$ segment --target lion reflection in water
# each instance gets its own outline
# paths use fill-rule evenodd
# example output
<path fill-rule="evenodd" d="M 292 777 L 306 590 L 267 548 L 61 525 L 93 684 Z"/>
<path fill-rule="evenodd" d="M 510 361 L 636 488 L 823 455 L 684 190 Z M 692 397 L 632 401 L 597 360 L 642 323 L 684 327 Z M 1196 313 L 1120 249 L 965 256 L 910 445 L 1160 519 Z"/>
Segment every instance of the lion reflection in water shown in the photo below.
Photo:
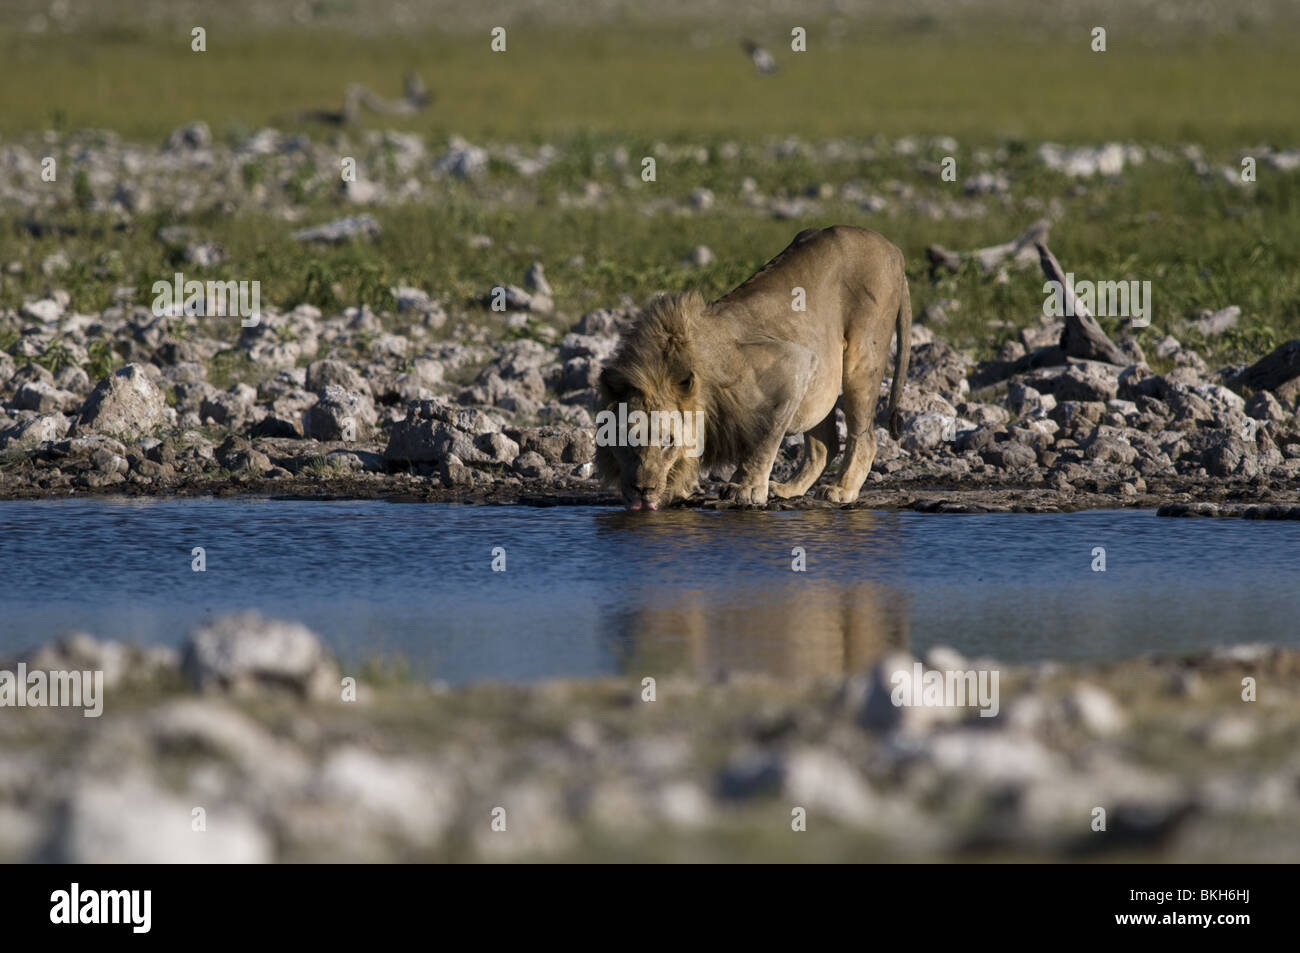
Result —
<path fill-rule="evenodd" d="M 632 674 L 686 672 L 707 677 L 720 672 L 751 672 L 783 677 L 834 675 L 865 671 L 883 652 L 909 646 L 907 594 L 890 584 L 862 578 L 868 568 L 896 561 L 902 542 L 893 515 L 862 510 L 846 512 L 827 508 L 780 515 L 749 511 L 713 512 L 674 508 L 649 521 L 626 511 L 607 511 L 598 517 L 598 530 L 612 546 L 626 548 L 636 576 L 655 581 L 640 588 L 635 583 L 607 623 L 622 670 Z M 795 560 L 794 547 L 800 547 L 806 559 Z M 808 571 L 794 571 L 796 563 Z"/>
<path fill-rule="evenodd" d="M 683 592 L 668 606 L 661 591 L 625 617 L 625 630 L 632 648 L 627 662 L 630 670 L 647 665 L 704 676 L 722 672 L 746 672 L 788 677 L 847 674 L 866 670 L 884 651 L 908 646 L 905 596 L 899 591 L 872 581 L 848 585 L 808 580 L 761 588 L 735 590 L 723 601 L 696 591 Z"/>

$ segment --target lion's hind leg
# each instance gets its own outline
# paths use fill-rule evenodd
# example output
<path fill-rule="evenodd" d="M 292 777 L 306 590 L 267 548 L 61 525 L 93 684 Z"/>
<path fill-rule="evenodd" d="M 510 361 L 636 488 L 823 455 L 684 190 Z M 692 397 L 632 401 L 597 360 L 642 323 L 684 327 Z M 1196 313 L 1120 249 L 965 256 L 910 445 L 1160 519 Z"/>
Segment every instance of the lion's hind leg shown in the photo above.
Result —
<path fill-rule="evenodd" d="M 854 503 L 873 464 L 877 449 L 874 418 L 889 340 L 885 339 L 883 350 L 863 332 L 850 338 L 846 348 L 843 381 L 843 404 L 847 428 L 847 437 L 841 471 L 837 481 L 826 489 L 825 495 L 832 503 Z"/>
<path fill-rule="evenodd" d="M 804 433 L 804 444 L 798 469 L 789 481 L 771 483 L 771 494 L 778 498 L 791 498 L 801 496 L 807 492 L 822 474 L 828 462 L 835 457 L 839 450 L 835 411 L 833 407 L 825 418 L 815 427 Z"/>

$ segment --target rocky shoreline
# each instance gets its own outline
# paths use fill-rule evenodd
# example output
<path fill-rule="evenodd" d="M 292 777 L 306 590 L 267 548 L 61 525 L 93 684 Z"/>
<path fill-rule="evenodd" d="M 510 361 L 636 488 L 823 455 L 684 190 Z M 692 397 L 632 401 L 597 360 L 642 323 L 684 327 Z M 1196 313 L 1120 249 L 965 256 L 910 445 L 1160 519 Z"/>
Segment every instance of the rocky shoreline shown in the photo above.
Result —
<path fill-rule="evenodd" d="M 248 615 L 220 617 L 193 633 L 181 649 L 137 647 L 76 636 L 0 663 L 0 671 L 102 670 L 101 717 L 66 708 L 13 708 L 0 717 L 0 860 L 179 862 L 506 860 L 1080 859 L 1190 861 L 1280 861 L 1295 857 L 1300 790 L 1299 735 L 1300 651 L 1248 645 L 1194 656 L 1079 665 L 1048 663 L 1006 666 L 935 647 L 920 660 L 898 653 L 855 675 L 792 680 L 743 675 L 712 682 L 670 673 L 630 672 L 620 678 L 451 686 L 342 670 L 304 626 Z M 997 671 L 997 708 L 897 706 L 892 674 L 920 663 L 925 671 Z"/>
<path fill-rule="evenodd" d="M 63 315 L 57 295 L 23 308 L 21 337 L 0 355 L 0 499 L 114 492 L 133 496 L 239 492 L 302 495 L 412 496 L 471 501 L 612 500 L 592 478 L 594 381 L 632 310 L 589 312 L 555 345 L 527 338 L 486 345 L 426 342 L 430 316 L 447 317 L 425 298 L 418 317 L 349 312 L 329 319 L 305 305 L 288 314 L 266 313 L 258 326 L 245 328 L 232 349 L 202 336 L 198 317 L 117 308 L 99 315 Z M 1240 383 L 1262 375 L 1248 366 L 1209 372 L 1197 354 L 1165 339 L 1178 364 L 1163 374 L 1153 373 L 1139 352 L 1130 365 L 1070 357 L 1056 343 L 1061 327 L 1021 332 L 1038 349 L 1004 348 L 1006 360 L 975 362 L 920 323 L 915 330 L 899 441 L 878 430 L 880 449 L 862 500 L 899 506 L 912 488 L 951 490 L 976 506 L 1019 491 L 1061 507 L 1211 503 L 1290 505 L 1300 501 L 1300 419 L 1293 405 L 1300 376 L 1290 377 L 1292 341 L 1258 364 L 1282 367 L 1257 391 Z M 132 360 L 93 384 L 84 368 L 91 347 L 107 338 Z M 38 362 L 58 325 L 59 346 L 71 355 L 57 373 Z M 792 468 L 802 437 L 788 438 L 773 478 Z M 246 371 L 223 389 L 210 382 L 215 370 L 233 363 Z M 715 499 L 728 473 L 709 474 L 701 500 Z M 819 505 L 813 500 L 774 505 Z"/>
<path fill-rule="evenodd" d="M 909 510 L 926 513 L 1056 513 L 1115 508 L 1155 510 L 1161 517 L 1209 517 L 1278 520 L 1300 520 L 1300 490 L 1257 490 L 1251 486 L 1203 488 L 1189 481 L 1120 500 L 1109 494 L 1081 492 L 1062 493 L 1051 488 L 963 484 L 939 487 L 925 480 L 920 487 L 897 486 L 864 491 L 854 504 L 841 505 L 814 498 L 775 501 L 762 508 L 772 510 L 863 509 L 878 510 Z M 20 486 L 0 493 L 0 500 L 98 499 L 169 499 L 247 497 L 301 501 L 383 500 L 391 502 L 544 507 L 565 506 L 622 506 L 622 500 L 606 489 L 590 486 L 552 487 L 511 484 L 478 488 L 449 488 L 423 478 L 339 479 L 259 479 L 237 477 L 219 482 L 202 479 L 172 483 L 165 488 L 127 485 L 95 489 L 75 489 L 56 495 L 38 487 Z M 718 509 L 748 509 L 716 496 L 693 498 L 677 505 L 683 508 Z"/>

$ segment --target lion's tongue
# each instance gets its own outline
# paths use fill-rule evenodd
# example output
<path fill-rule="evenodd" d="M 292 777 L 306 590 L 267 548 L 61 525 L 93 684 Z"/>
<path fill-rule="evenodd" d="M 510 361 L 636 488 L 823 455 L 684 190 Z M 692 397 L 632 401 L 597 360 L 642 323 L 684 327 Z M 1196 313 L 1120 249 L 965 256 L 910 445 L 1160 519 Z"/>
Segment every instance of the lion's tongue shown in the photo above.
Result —
<path fill-rule="evenodd" d="M 659 506 L 655 502 L 647 500 L 645 503 L 645 507 L 650 510 L 657 510 Z"/>
<path fill-rule="evenodd" d="M 641 500 L 633 500 L 627 504 L 627 510 L 637 510 L 641 509 L 642 505 Z"/>

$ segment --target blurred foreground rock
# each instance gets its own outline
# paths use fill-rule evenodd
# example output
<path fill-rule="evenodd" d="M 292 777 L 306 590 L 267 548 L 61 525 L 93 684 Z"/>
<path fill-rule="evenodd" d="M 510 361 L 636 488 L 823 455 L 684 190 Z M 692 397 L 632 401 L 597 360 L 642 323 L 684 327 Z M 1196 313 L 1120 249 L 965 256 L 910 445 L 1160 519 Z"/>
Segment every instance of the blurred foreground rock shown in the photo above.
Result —
<path fill-rule="evenodd" d="M 643 700 L 642 672 L 595 680 L 437 687 L 413 679 L 378 681 L 335 668 L 312 633 L 300 625 L 241 615 L 220 618 L 194 633 L 181 654 L 99 642 L 84 635 L 24 655 L 29 667 L 104 667 L 107 689 L 99 719 L 70 708 L 0 708 L 0 861 L 231 862 L 583 859 L 685 860 L 1134 859 L 1161 861 L 1286 861 L 1300 849 L 1300 650 L 1246 645 L 1187 658 L 1137 659 L 1098 665 L 1002 665 L 934 647 L 921 661 L 903 652 L 880 659 L 868 671 L 830 680 L 740 676 L 715 684 L 658 672 L 654 701 Z M 900 678 L 918 671 L 924 680 L 973 673 L 996 693 L 899 705 Z"/>

